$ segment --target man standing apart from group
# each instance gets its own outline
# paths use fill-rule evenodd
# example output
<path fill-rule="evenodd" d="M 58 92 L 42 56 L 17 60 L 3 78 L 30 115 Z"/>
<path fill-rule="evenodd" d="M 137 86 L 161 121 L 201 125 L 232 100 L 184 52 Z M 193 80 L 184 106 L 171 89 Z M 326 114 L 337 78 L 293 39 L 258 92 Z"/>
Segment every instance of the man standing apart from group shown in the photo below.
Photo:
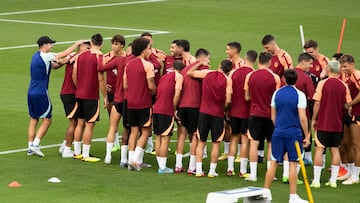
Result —
<path fill-rule="evenodd" d="M 30 68 L 30 74 L 31 78 L 27 96 L 28 102 L 28 107 L 30 118 L 28 129 L 28 145 L 29 149 L 27 153 L 28 155 L 32 155 L 34 153 L 42 157 L 44 156 L 39 147 L 41 139 L 44 137 L 48 129 L 51 124 L 52 110 L 52 104 L 51 104 L 48 92 L 49 80 L 51 69 L 55 69 L 61 66 L 56 62 L 56 61 L 65 57 L 75 50 L 84 41 L 79 41 L 74 44 L 70 47 L 63 51 L 58 53 L 51 52 L 55 41 L 51 39 L 47 36 L 41 36 L 37 42 L 39 49 L 32 57 Z M 36 132 L 36 128 L 40 118 L 42 121 L 41 125 Z"/>
<path fill-rule="evenodd" d="M 307 99 L 303 92 L 302 92 L 295 87 L 297 76 L 295 70 L 289 69 L 284 71 L 284 75 L 287 85 L 279 89 L 273 94 L 271 102 L 271 119 L 275 126 L 272 138 L 272 148 L 271 153 L 275 160 L 272 160 L 270 166 L 266 172 L 264 188 L 270 188 L 272 182 L 275 176 L 277 166 L 283 162 L 283 158 L 287 153 L 290 167 L 289 178 L 290 192 L 289 203 L 306 203 L 309 201 L 302 200 L 297 194 L 297 165 L 299 158 L 296 151 L 295 142 L 298 141 L 302 150 L 302 144 L 304 141 L 304 147 L 310 144 L 310 138 L 308 128 L 308 121 L 306 115 L 306 111 Z M 304 140 L 302 140 L 303 132 L 306 136 Z"/>

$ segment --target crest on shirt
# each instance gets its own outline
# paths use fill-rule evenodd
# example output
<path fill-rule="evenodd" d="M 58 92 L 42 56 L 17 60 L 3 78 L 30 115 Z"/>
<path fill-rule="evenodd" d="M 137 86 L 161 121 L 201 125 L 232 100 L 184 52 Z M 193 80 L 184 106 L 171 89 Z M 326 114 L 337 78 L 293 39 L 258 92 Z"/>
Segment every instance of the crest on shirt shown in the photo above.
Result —
<path fill-rule="evenodd" d="M 315 71 L 319 71 L 320 69 L 320 65 L 316 65 L 315 69 L 317 70 Z"/>
<path fill-rule="evenodd" d="M 277 62 L 276 63 L 275 61 L 274 66 L 276 69 L 279 65 L 279 63 Z"/>

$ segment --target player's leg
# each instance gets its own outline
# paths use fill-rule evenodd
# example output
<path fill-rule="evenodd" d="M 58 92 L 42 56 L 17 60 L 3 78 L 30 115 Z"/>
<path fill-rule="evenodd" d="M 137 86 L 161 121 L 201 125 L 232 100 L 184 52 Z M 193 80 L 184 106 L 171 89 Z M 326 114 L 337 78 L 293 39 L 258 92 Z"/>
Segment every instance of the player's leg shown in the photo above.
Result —
<path fill-rule="evenodd" d="M 110 164 L 111 162 L 111 155 L 112 149 L 114 145 L 115 133 L 116 133 L 118 129 L 118 125 L 121 118 L 121 115 L 117 110 L 114 104 L 112 107 L 112 109 L 110 115 L 110 124 L 107 136 L 106 149 L 106 153 L 104 161 L 105 164 Z"/>
<path fill-rule="evenodd" d="M 62 158 L 69 158 L 73 157 L 74 153 L 71 149 L 72 144 L 74 139 L 74 134 L 77 123 L 77 119 L 75 118 L 70 118 L 68 127 L 66 131 L 65 140 L 64 138 L 65 144 L 62 154 Z"/>

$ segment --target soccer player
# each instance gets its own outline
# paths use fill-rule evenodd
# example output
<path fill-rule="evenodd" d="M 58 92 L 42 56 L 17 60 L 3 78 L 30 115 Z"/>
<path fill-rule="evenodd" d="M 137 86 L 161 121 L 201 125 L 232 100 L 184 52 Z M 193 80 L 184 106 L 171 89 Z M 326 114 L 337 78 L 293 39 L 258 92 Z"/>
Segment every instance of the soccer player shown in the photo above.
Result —
<path fill-rule="evenodd" d="M 132 53 L 135 57 L 126 64 L 124 75 L 124 89 L 126 90 L 127 106 L 127 113 L 128 123 L 131 127 L 131 131 L 129 139 L 129 154 L 128 158 L 129 166 L 129 170 L 141 170 L 141 159 L 147 139 L 151 135 L 152 99 L 152 95 L 156 94 L 156 86 L 154 80 L 154 65 L 146 60 L 151 53 L 150 41 L 148 39 L 139 37 L 135 39 L 132 44 Z M 140 136 L 138 140 L 137 139 L 139 132 Z"/>
<path fill-rule="evenodd" d="M 226 51 L 227 57 L 232 63 L 233 65 L 233 69 L 239 68 L 244 62 L 244 58 L 243 60 L 240 56 L 241 48 L 241 44 L 238 42 L 229 42 L 226 47 Z M 226 117 L 225 122 L 225 135 L 223 140 L 224 146 L 224 151 L 219 158 L 219 160 L 228 160 L 230 141 L 231 137 L 230 128 L 230 122 Z"/>
<path fill-rule="evenodd" d="M 338 174 L 340 161 L 339 146 L 341 141 L 343 112 L 346 103 L 352 102 L 349 89 L 346 84 L 339 79 L 340 65 L 338 61 L 332 59 L 327 66 L 327 72 L 328 78 L 319 82 L 314 95 L 313 98 L 315 100 L 311 127 L 316 130 L 315 141 L 316 143 L 314 159 L 314 177 L 310 187 L 320 188 L 320 180 L 323 161 L 322 156 L 324 148 L 329 147 L 331 151 L 332 160 L 331 163 L 331 176 L 329 180 L 325 185 L 333 188 L 337 187 L 336 179 Z M 349 107 L 349 112 L 352 110 Z"/>
<path fill-rule="evenodd" d="M 350 136 L 352 143 L 352 147 L 348 150 L 347 157 L 349 162 L 348 167 L 349 178 L 343 182 L 344 185 L 348 185 L 355 184 L 359 183 L 360 163 L 360 136 L 359 138 L 360 130 L 360 104 L 359 100 L 360 96 L 360 71 L 356 69 L 355 64 L 355 60 L 353 56 L 349 54 L 344 54 L 339 60 L 341 65 L 342 71 L 349 76 L 348 85 L 351 93 L 352 101 L 346 107 L 351 107 L 352 121 L 353 121 L 350 125 Z M 355 167 L 352 163 L 353 159 L 355 162 Z"/>
<path fill-rule="evenodd" d="M 66 57 L 66 61 L 65 73 L 61 91 L 60 95 L 64 108 L 66 117 L 69 119 L 69 124 L 65 136 L 63 143 L 60 147 L 59 151 L 63 158 L 73 158 L 74 153 L 71 149 L 72 144 L 74 137 L 74 132 L 77 124 L 77 120 L 71 112 L 74 110 L 76 102 L 75 96 L 76 88 L 72 80 L 72 76 L 73 66 L 77 55 L 85 51 L 89 50 L 90 46 L 90 42 L 86 41 L 78 47 L 78 52 L 73 52 Z"/>
<path fill-rule="evenodd" d="M 179 51 L 183 59 L 183 62 L 185 65 L 186 66 L 195 62 L 196 60 L 196 58 L 195 57 L 191 55 L 190 50 L 190 44 L 188 40 L 183 39 L 176 41 L 176 44 L 179 49 Z"/>
<path fill-rule="evenodd" d="M 112 50 L 104 55 L 104 64 L 106 64 L 113 60 L 114 58 L 119 57 L 123 57 L 127 55 L 123 49 L 125 46 L 125 40 L 124 36 L 118 34 L 113 36 L 111 40 L 111 44 Z M 111 117 L 111 113 L 114 100 L 114 95 L 116 91 L 117 75 L 117 70 L 115 67 L 114 69 L 106 71 L 106 80 L 107 84 L 106 85 L 109 104 L 107 107 L 109 118 Z M 120 149 L 119 139 L 118 132 L 116 131 L 114 136 L 115 136 L 113 144 L 112 152 L 119 151 Z"/>
<path fill-rule="evenodd" d="M 51 124 L 52 110 L 52 105 L 49 98 L 48 89 L 50 74 L 51 70 L 61 66 L 56 61 L 65 57 L 75 50 L 84 41 L 79 41 L 74 44 L 62 52 L 56 53 L 51 52 L 55 42 L 47 36 L 41 36 L 37 42 L 39 50 L 32 56 L 30 67 L 30 75 L 31 77 L 27 95 L 28 107 L 30 118 L 28 129 L 28 149 L 27 155 L 31 155 L 35 154 L 41 157 L 44 156 L 39 147 L 41 139 L 44 137 Z M 36 128 L 39 122 L 39 118 L 43 121 L 36 132 Z"/>
<path fill-rule="evenodd" d="M 329 59 L 325 56 L 323 54 L 319 53 L 319 49 L 318 44 L 315 40 L 307 40 L 304 44 L 303 48 L 306 50 L 304 51 L 314 57 L 313 66 L 310 70 L 309 72 L 315 75 L 320 79 L 324 79 L 326 76 L 326 67 L 329 61 Z"/>
<path fill-rule="evenodd" d="M 173 40 L 170 46 L 169 52 L 170 50 L 170 55 L 167 55 L 164 60 L 163 71 L 162 70 L 162 75 L 164 75 L 170 72 L 172 72 L 174 71 L 173 66 L 174 61 L 177 60 L 183 60 L 183 59 L 180 52 L 179 48 L 176 43 L 180 40 Z"/>
<path fill-rule="evenodd" d="M 223 60 L 217 70 L 197 70 L 196 66 L 192 67 L 187 73 L 190 77 L 198 78 L 202 78 L 202 95 L 199 113 L 198 132 L 198 145 L 196 149 L 196 177 L 201 177 L 205 175 L 202 169 L 202 164 L 204 148 L 210 130 L 211 132 L 212 144 L 210 166 L 208 177 L 212 178 L 218 176 L 216 170 L 219 153 L 220 143 L 224 135 L 224 109 L 228 108 L 231 102 L 232 86 L 232 80 L 226 76 L 232 68 L 232 63 L 228 60 Z M 208 61 L 203 61 L 206 66 Z"/>
<path fill-rule="evenodd" d="M 283 75 L 286 81 L 286 86 L 279 89 L 273 94 L 271 101 L 271 119 L 275 126 L 272 138 L 272 156 L 275 160 L 271 160 L 271 164 L 266 173 L 265 179 L 264 188 L 270 188 L 272 182 L 275 176 L 276 170 L 278 166 L 283 160 L 284 155 L 287 154 L 290 166 L 289 178 L 290 192 L 289 203 L 307 203 L 308 201 L 301 199 L 297 194 L 297 163 L 299 159 L 295 146 L 295 142 L 298 141 L 301 148 L 304 141 L 305 146 L 309 145 L 310 139 L 308 128 L 308 121 L 306 115 L 306 111 L 307 99 L 304 93 L 297 89 L 295 86 L 297 79 L 297 75 L 296 71 L 292 69 L 289 69 L 284 71 Z M 304 140 L 303 139 L 303 132 L 306 136 Z"/>
<path fill-rule="evenodd" d="M 174 66 L 175 72 L 169 73 L 161 77 L 157 90 L 156 101 L 154 105 L 153 126 L 154 132 L 156 135 L 155 150 L 156 148 L 156 157 L 159 167 L 158 172 L 159 174 L 172 173 L 174 172 L 174 170 L 166 166 L 168 150 L 168 147 L 174 124 L 174 117 L 180 98 L 182 87 L 183 81 L 183 77 L 180 71 L 184 68 L 184 64 L 180 60 L 174 61 Z"/>
<path fill-rule="evenodd" d="M 177 138 L 176 154 L 175 173 L 179 173 L 184 171 L 182 162 L 183 156 L 183 152 L 185 139 L 187 134 L 189 134 L 190 146 L 190 156 L 189 165 L 187 173 L 190 175 L 195 174 L 196 166 L 196 151 L 198 140 L 196 136 L 196 132 L 198 123 L 199 111 L 201 100 L 201 81 L 197 79 L 191 77 L 186 74 L 191 68 L 195 66 L 199 70 L 209 69 L 210 54 L 208 50 L 201 48 L 196 51 L 195 56 L 197 61 L 185 67 L 181 72 L 183 76 L 183 87 L 178 109 L 177 116 L 178 140 Z"/>
<path fill-rule="evenodd" d="M 258 159 L 257 152 L 260 141 L 266 139 L 268 143 L 267 166 L 269 166 L 270 162 L 271 142 L 271 138 L 273 131 L 274 127 L 271 118 L 271 111 L 270 107 L 272 94 L 274 93 L 274 91 L 280 87 L 280 77 L 271 71 L 270 67 L 272 55 L 267 52 L 261 52 L 259 55 L 258 70 L 254 71 L 250 73 L 246 76 L 244 88 L 245 92 L 245 99 L 250 102 L 249 132 L 250 145 L 249 148 L 250 170 L 250 176 L 244 179 L 250 181 L 257 181 L 257 169 Z"/>
<path fill-rule="evenodd" d="M 276 74 L 280 77 L 282 77 L 284 70 L 289 69 L 287 68 L 292 68 L 292 59 L 290 55 L 284 50 L 280 48 L 276 42 L 275 37 L 269 34 L 263 37 L 262 42 L 263 47 L 265 51 L 271 53 L 272 55 L 270 69 Z"/>
<path fill-rule="evenodd" d="M 297 78 L 295 86 L 296 88 L 305 94 L 306 100 L 307 101 L 306 114 L 308 122 L 309 127 L 310 125 L 311 116 L 310 114 L 309 103 L 312 102 L 312 98 L 314 93 L 314 87 L 311 78 L 307 73 L 309 72 L 310 68 L 312 68 L 313 58 L 310 54 L 306 53 L 301 53 L 298 57 L 298 64 L 295 68 L 296 74 L 297 74 Z M 304 164 L 307 165 L 312 165 L 312 159 L 311 146 L 312 138 L 310 134 L 310 143 L 308 146 L 304 147 Z M 289 183 L 289 162 L 285 155 L 285 158 L 283 162 L 283 171 L 282 182 L 285 183 Z M 299 180 L 298 179 L 298 184 L 302 184 L 303 182 Z M 305 134 L 304 132 L 304 136 L 305 138 Z M 286 78 L 281 78 L 284 79 Z"/>
<path fill-rule="evenodd" d="M 75 114 L 78 121 L 74 135 L 74 159 L 81 159 L 87 162 L 96 162 L 101 159 L 94 157 L 90 157 L 90 150 L 95 122 L 99 120 L 99 89 L 104 97 L 104 108 L 106 108 L 108 104 L 106 85 L 103 73 L 99 72 L 103 65 L 103 56 L 100 50 L 103 42 L 103 38 L 101 34 L 97 33 L 92 36 L 90 42 L 91 46 L 90 50 L 79 54 L 74 64 L 72 77 L 75 85 L 76 85 L 76 91 L 75 95 L 77 104 L 77 108 Z M 82 154 L 81 151 L 81 139 L 83 141 Z"/>
<path fill-rule="evenodd" d="M 249 141 L 247 137 L 248 123 L 250 108 L 250 102 L 245 100 L 245 94 L 244 87 L 245 79 L 246 75 L 254 70 L 253 66 L 256 61 L 257 57 L 257 52 L 253 50 L 249 50 L 246 54 L 245 58 L 244 63 L 241 67 L 233 69 L 229 75 L 233 82 L 233 92 L 231 104 L 229 111 L 230 123 L 232 132 L 230 140 L 230 146 L 228 160 L 227 176 L 235 176 L 234 167 L 234 163 L 237 147 L 240 140 L 242 144 L 240 155 L 240 171 L 239 176 L 242 177 L 246 176 L 248 160 L 248 143 Z"/>

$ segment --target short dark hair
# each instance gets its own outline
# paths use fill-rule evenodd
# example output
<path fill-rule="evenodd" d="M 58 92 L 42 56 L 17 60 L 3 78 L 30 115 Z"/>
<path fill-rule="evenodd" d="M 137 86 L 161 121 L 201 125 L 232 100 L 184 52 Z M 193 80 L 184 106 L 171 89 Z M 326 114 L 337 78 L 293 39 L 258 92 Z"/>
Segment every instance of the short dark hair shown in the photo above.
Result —
<path fill-rule="evenodd" d="M 272 57 L 272 54 L 268 52 L 261 52 L 259 55 L 259 63 L 261 64 L 265 64 L 270 62 Z"/>
<path fill-rule="evenodd" d="M 226 59 L 226 60 L 221 61 L 221 62 L 220 66 L 222 70 L 225 74 L 229 73 L 232 69 L 233 65 L 231 61 Z"/>
<path fill-rule="evenodd" d="M 310 47 L 314 48 L 317 48 L 318 47 L 318 43 L 314 40 L 307 40 L 304 44 L 303 48 L 307 49 L 308 48 L 312 48 Z"/>
<path fill-rule="evenodd" d="M 142 52 L 146 49 L 150 42 L 148 39 L 141 37 L 134 39 L 134 41 L 132 43 L 132 53 L 134 56 L 138 56 L 141 55 Z"/>
<path fill-rule="evenodd" d="M 101 34 L 100 33 L 96 33 L 98 34 L 94 34 L 91 38 L 91 41 L 93 45 L 97 46 L 101 46 L 103 42 L 103 38 Z"/>
<path fill-rule="evenodd" d="M 238 42 L 229 42 L 227 45 L 227 46 L 235 48 L 237 51 L 237 53 L 241 53 L 240 52 L 242 48 L 241 49 L 241 44 Z"/>
<path fill-rule="evenodd" d="M 152 34 L 149 32 L 143 32 L 140 37 L 148 36 L 152 38 Z"/>
<path fill-rule="evenodd" d="M 173 64 L 174 69 L 176 70 L 180 70 L 181 71 L 185 66 L 185 64 L 180 60 L 175 60 Z"/>
<path fill-rule="evenodd" d="M 314 57 L 307 53 L 301 53 L 300 55 L 299 53 L 298 59 L 298 63 L 302 62 L 303 61 L 307 61 L 314 60 Z"/>
<path fill-rule="evenodd" d="M 297 74 L 295 70 L 293 69 L 289 69 L 285 70 L 283 74 L 286 82 L 288 86 L 289 85 L 295 85 L 295 84 L 297 80 Z"/>
<path fill-rule="evenodd" d="M 247 50 L 246 56 L 249 61 L 253 63 L 255 63 L 256 59 L 257 59 L 257 55 L 258 55 L 256 51 L 254 50 L 249 50 L 248 52 Z"/>
<path fill-rule="evenodd" d="M 199 48 L 195 53 L 195 57 L 198 58 L 200 56 L 208 56 L 210 54 L 209 51 L 203 48 Z"/>
<path fill-rule="evenodd" d="M 180 40 L 176 39 L 172 41 L 171 44 L 178 44 L 176 43 Z"/>
<path fill-rule="evenodd" d="M 354 63 L 355 61 L 354 57 L 352 55 L 348 54 L 343 54 L 339 59 L 339 61 L 341 64 L 346 63 Z"/>
<path fill-rule="evenodd" d="M 125 46 L 125 37 L 121 35 L 117 34 L 118 35 L 114 35 L 111 40 L 112 45 L 114 42 L 119 42 L 120 44 Z"/>
<path fill-rule="evenodd" d="M 266 45 L 272 41 L 275 41 L 275 37 L 270 34 L 268 34 L 264 36 L 262 40 L 262 45 Z"/>
<path fill-rule="evenodd" d="M 188 40 L 182 39 L 177 42 L 176 43 L 178 47 L 182 47 L 185 52 L 189 52 L 190 50 L 190 44 Z"/>
<path fill-rule="evenodd" d="M 342 53 L 334 53 L 332 57 L 337 60 L 339 60 L 341 56 L 345 55 Z"/>

